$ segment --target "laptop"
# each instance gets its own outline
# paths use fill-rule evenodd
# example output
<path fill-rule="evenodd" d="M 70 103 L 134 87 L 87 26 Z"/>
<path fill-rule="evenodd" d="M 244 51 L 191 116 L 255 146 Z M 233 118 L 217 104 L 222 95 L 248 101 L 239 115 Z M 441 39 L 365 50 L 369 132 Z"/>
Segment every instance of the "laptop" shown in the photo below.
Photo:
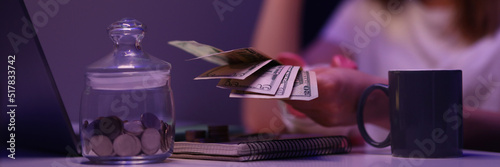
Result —
<path fill-rule="evenodd" d="M 0 16 L 3 23 L 0 29 L 0 47 L 1 45 L 0 54 L 0 80 L 1 84 L 0 93 L 1 100 L 0 105 L 1 109 L 0 122 L 1 145 L 0 150 L 2 158 L 30 156 L 35 152 L 43 154 L 67 156 L 74 156 L 78 155 L 77 138 L 74 132 L 49 67 L 42 48 L 38 39 L 30 24 L 31 20 L 23 0 L 10 0 L 8 1 L 3 1 L 0 7 Z"/>

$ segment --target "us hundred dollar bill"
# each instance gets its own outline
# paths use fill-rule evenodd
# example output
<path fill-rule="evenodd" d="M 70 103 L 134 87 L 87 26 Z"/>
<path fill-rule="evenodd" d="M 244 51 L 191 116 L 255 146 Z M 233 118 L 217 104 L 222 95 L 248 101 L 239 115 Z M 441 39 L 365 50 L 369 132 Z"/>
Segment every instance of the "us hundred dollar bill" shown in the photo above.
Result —
<path fill-rule="evenodd" d="M 195 41 L 168 41 L 169 44 L 187 52 L 197 57 L 201 57 L 214 54 L 217 53 L 223 52 L 223 50 L 216 48 L 212 46 L 199 43 Z M 207 57 L 202 59 L 218 65 L 226 65 L 227 61 L 225 59 L 218 57 Z"/>
<path fill-rule="evenodd" d="M 230 95 L 230 97 L 237 98 L 248 98 L 271 99 L 294 100 L 309 101 L 314 99 L 319 96 L 317 85 L 316 74 L 312 71 L 300 71 L 294 81 L 294 84 L 291 84 L 291 95 L 287 96 L 280 96 L 279 91 L 274 95 L 269 95 L 261 94 L 250 92 L 238 90 L 233 90 Z"/>
<path fill-rule="evenodd" d="M 188 59 L 193 60 L 202 59 L 207 61 L 218 65 L 237 64 L 257 62 L 263 61 L 271 59 L 271 58 L 261 53 L 253 48 L 246 48 L 236 49 L 228 51 L 223 51 L 219 49 L 212 46 L 199 43 L 195 41 L 170 41 L 169 44 L 176 47 L 181 49 L 196 56 L 198 58 Z"/>
<path fill-rule="evenodd" d="M 241 49 L 237 49 L 229 51 L 217 53 L 210 55 L 200 57 L 194 59 L 204 59 L 211 60 L 224 61 L 226 65 L 221 66 L 211 69 L 207 71 L 195 78 L 195 80 L 206 79 L 236 79 L 241 80 L 245 79 L 261 68 L 267 65 L 271 62 L 276 65 L 279 63 L 251 48 L 245 48 Z"/>
<path fill-rule="evenodd" d="M 217 57 L 217 59 L 223 60 L 227 62 L 227 64 L 240 64 L 265 61 L 272 59 L 253 48 L 242 48 L 238 49 L 233 50 L 216 53 L 192 59 L 188 59 L 191 60 L 202 59 L 214 57 Z"/>
<path fill-rule="evenodd" d="M 217 87 L 244 91 L 258 93 L 262 94 L 275 95 L 288 69 L 293 67 L 288 65 L 280 65 L 276 66 L 268 66 L 262 69 L 253 75 L 244 80 L 228 79 L 223 79 L 218 83 Z"/>
<path fill-rule="evenodd" d="M 241 64 L 227 65 L 216 67 L 207 71 L 195 78 L 195 80 L 210 79 L 234 79 L 241 80 L 245 79 L 263 67 L 272 62 L 272 60 L 268 60 L 261 62 L 245 63 Z"/>
<path fill-rule="evenodd" d="M 294 66 L 289 68 L 288 68 L 287 72 L 286 72 L 284 77 L 279 86 L 277 91 L 275 95 L 271 95 L 261 94 L 250 92 L 242 90 L 234 90 L 230 93 L 230 97 L 235 98 L 250 98 L 271 99 L 289 99 L 291 95 L 293 87 L 294 87 L 294 83 L 300 69 L 300 66 Z"/>

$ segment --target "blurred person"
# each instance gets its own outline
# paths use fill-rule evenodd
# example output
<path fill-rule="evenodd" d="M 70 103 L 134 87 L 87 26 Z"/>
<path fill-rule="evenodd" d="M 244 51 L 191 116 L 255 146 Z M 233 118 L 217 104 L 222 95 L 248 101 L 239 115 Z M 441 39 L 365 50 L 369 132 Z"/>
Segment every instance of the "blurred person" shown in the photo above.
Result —
<path fill-rule="evenodd" d="M 263 2 L 263 6 L 254 36 L 253 46 L 283 63 L 311 67 L 317 75 L 319 98 L 309 101 L 286 101 L 286 108 L 277 101 L 269 100 L 245 99 L 243 103 L 243 115 L 244 124 L 249 132 L 285 133 L 312 133 L 328 135 L 347 135 L 356 143 L 362 143 L 356 128 L 355 110 L 358 100 L 364 89 L 375 83 L 387 83 L 387 72 L 391 69 L 459 69 L 463 70 L 464 140 L 465 148 L 500 151 L 500 79 L 500 35 L 498 31 L 500 23 L 500 1 L 476 0 L 345 0 L 340 8 L 332 16 L 314 43 L 304 50 L 300 50 L 300 26 L 301 0 L 269 0 Z M 379 139 L 386 137 L 389 126 L 388 99 L 381 91 L 370 94 L 365 107 L 365 121 L 372 124 L 371 129 L 377 133 Z"/>

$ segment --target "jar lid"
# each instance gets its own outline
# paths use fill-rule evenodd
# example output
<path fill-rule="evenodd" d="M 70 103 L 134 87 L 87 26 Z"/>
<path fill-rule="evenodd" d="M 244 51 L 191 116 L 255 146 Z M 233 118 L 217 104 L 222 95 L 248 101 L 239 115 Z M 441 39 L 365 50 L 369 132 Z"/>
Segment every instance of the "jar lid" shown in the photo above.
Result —
<path fill-rule="evenodd" d="M 88 85 L 95 89 L 108 90 L 144 89 L 159 87 L 166 85 L 169 78 L 171 66 L 169 63 L 144 52 L 140 43 L 145 33 L 146 26 L 142 23 L 135 19 L 129 18 L 124 18 L 111 24 L 107 29 L 109 35 L 115 44 L 114 49 L 110 54 L 91 64 L 87 68 Z"/>
<path fill-rule="evenodd" d="M 121 42 L 140 43 L 142 39 L 144 36 L 146 30 L 146 26 L 144 24 L 137 20 L 132 18 L 124 18 L 111 24 L 107 29 L 109 35 L 115 44 L 119 44 Z M 128 41 L 120 40 L 126 37 Z"/>

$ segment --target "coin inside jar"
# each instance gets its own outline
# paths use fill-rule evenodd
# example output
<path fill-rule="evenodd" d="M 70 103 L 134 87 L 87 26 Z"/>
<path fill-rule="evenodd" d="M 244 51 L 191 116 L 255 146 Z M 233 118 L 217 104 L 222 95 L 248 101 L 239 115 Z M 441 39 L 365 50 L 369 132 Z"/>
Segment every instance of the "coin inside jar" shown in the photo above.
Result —
<path fill-rule="evenodd" d="M 150 155 L 152 155 L 156 153 L 160 147 L 161 143 L 161 138 L 160 134 L 158 130 L 154 128 L 147 128 L 143 133 L 141 138 L 142 150 L 145 154 Z"/>
<path fill-rule="evenodd" d="M 113 141 L 113 148 L 116 154 L 120 156 L 134 156 L 140 153 L 141 149 L 141 143 L 139 139 L 135 136 L 130 134 L 123 134 L 119 136 Z"/>
<path fill-rule="evenodd" d="M 141 121 L 144 127 L 147 128 L 154 128 L 158 130 L 162 129 L 161 128 L 161 123 L 157 116 L 151 113 L 145 113 L 141 115 Z"/>
<path fill-rule="evenodd" d="M 111 156 L 113 153 L 113 145 L 111 141 L 107 136 L 101 135 L 96 135 L 98 136 L 93 136 L 90 140 L 90 145 L 93 151 L 99 156 Z"/>
<path fill-rule="evenodd" d="M 175 132 L 174 133 L 174 128 L 169 124 L 165 123 L 165 136 L 164 138 L 167 150 L 168 150 L 172 149 L 174 140 L 174 136 L 173 136 Z"/>
<path fill-rule="evenodd" d="M 124 125 L 124 130 L 129 133 L 134 135 L 139 136 L 143 133 L 144 129 L 143 125 L 141 121 L 136 120 L 136 121 L 125 122 Z"/>
<path fill-rule="evenodd" d="M 90 141 L 88 139 L 84 139 L 83 142 L 83 150 L 85 154 L 89 154 L 91 150 Z"/>
<path fill-rule="evenodd" d="M 101 119 L 100 130 L 107 136 L 112 140 L 119 136 L 121 133 L 122 135 L 123 127 L 123 123 L 121 119 L 115 116 L 111 116 Z"/>
<path fill-rule="evenodd" d="M 119 136 L 122 133 L 123 129 L 123 123 L 118 117 L 114 116 L 110 116 L 108 117 L 101 117 L 93 121 L 86 127 L 85 131 L 85 137 L 90 137 L 96 135 L 104 135 L 108 137 L 112 140 Z"/>

